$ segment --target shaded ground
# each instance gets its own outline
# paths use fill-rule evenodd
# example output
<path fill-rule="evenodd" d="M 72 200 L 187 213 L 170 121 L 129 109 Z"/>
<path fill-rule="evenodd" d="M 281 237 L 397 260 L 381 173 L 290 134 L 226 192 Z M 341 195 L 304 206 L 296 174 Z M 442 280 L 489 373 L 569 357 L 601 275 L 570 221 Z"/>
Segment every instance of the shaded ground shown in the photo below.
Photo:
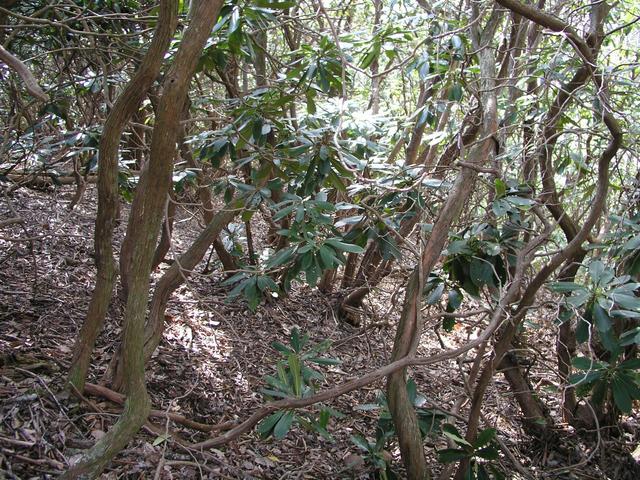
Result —
<path fill-rule="evenodd" d="M 74 338 L 85 314 L 93 285 L 94 265 L 91 257 L 96 198 L 91 187 L 74 212 L 65 209 L 74 192 L 71 186 L 49 192 L 20 189 L 0 205 L 0 221 L 18 214 L 25 222 L 0 229 L 0 428 L 0 478 L 53 478 L 112 425 L 119 407 L 99 397 L 88 396 L 86 403 L 62 393 Z M 215 424 L 244 420 L 266 401 L 260 392 L 265 374 L 272 374 L 279 356 L 270 344 L 274 341 L 286 342 L 293 327 L 309 333 L 315 342 L 328 338 L 335 343 L 329 354 L 342 360 L 341 366 L 328 368 L 326 386 L 357 376 L 387 363 L 403 293 L 395 288 L 402 284 L 403 272 L 399 270 L 371 300 L 364 329 L 354 329 L 338 322 L 333 312 L 332 299 L 306 287 L 296 287 L 289 297 L 263 304 L 254 315 L 240 299 L 228 303 L 219 273 L 197 277 L 175 293 L 163 342 L 148 370 L 147 379 L 154 409 L 177 413 L 200 423 Z M 105 478 L 371 478 L 371 468 L 362 462 L 361 452 L 349 439 L 354 433 L 374 439 L 378 412 L 358 409 L 358 405 L 374 403 L 381 383 L 336 399 L 331 406 L 346 415 L 331 422 L 332 443 L 297 425 L 283 440 L 261 440 L 257 433 L 248 434 L 223 447 L 200 454 L 183 449 L 172 441 L 164 441 L 167 428 L 186 442 L 202 441 L 207 435 L 158 418 L 111 464 Z M 486 423 L 497 426 L 503 449 L 498 464 L 509 478 L 523 478 L 514 467 L 514 461 L 536 478 L 634 478 L 627 453 L 637 445 L 635 418 L 627 419 L 633 433 L 601 444 L 587 465 L 593 445 L 582 445 L 568 436 L 561 444 L 533 446 L 517 424 L 518 411 L 501 376 L 497 376 L 486 402 Z M 459 368 L 468 369 L 468 363 L 449 363 L 413 370 L 413 375 L 428 403 L 448 411 L 465 393 Z M 546 402 L 556 409 L 558 394 L 549 371 L 553 371 L 552 338 L 532 338 L 540 353 L 532 360 L 531 379 L 535 386 L 542 385 Z M 119 336 L 120 307 L 114 301 L 105 330 L 99 339 L 90 381 L 101 383 Z M 436 336 L 433 332 L 438 320 L 428 320 L 421 353 L 439 352 L 443 342 L 447 347 L 462 343 L 477 331 L 470 321 L 451 335 Z M 196 216 L 181 210 L 174 240 L 175 252 L 187 246 L 199 229 Z M 426 440 L 430 447 L 447 447 L 441 436 Z M 401 472 L 397 450 L 387 452 L 397 472 Z M 125 229 L 124 221 L 117 229 L 120 239 Z M 263 238 L 260 225 L 256 225 L 256 238 Z M 430 462 L 438 469 L 434 456 Z"/>

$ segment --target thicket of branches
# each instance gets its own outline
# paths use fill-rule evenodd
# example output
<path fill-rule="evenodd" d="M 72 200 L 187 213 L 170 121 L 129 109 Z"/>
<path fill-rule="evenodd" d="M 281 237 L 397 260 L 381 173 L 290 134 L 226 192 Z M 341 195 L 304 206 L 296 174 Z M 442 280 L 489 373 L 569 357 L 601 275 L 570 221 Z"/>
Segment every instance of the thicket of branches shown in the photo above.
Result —
<path fill-rule="evenodd" d="M 438 453 L 450 466 L 442 478 L 487 478 L 492 472 L 494 429 L 481 429 L 485 393 L 495 375 L 504 375 L 520 408 L 524 427 L 532 436 L 549 441 L 571 426 L 596 442 L 632 410 L 640 395 L 637 348 L 640 337 L 640 174 L 638 167 L 640 5 L 634 0 L 608 2 L 495 0 L 454 2 L 209 0 L 113 1 L 62 1 L 0 0 L 1 115 L 0 178 L 5 196 L 20 188 L 68 183 L 77 185 L 72 210 L 90 182 L 97 182 L 98 204 L 95 231 L 96 284 L 84 324 L 77 337 L 68 387 L 77 393 L 85 391 L 92 352 L 117 284 L 125 306 L 121 344 L 111 370 L 111 387 L 127 396 L 124 412 L 114 426 L 65 477 L 97 476 L 137 432 L 151 411 L 143 374 L 162 337 L 167 302 L 213 248 L 231 297 L 241 297 L 253 311 L 301 283 L 329 294 L 342 321 L 356 325 L 367 315 L 365 300 L 398 268 L 410 268 L 389 365 L 342 384 L 318 388 L 300 365 L 305 342 L 296 334 L 284 351 L 287 360 L 269 384 L 274 401 L 221 435 L 189 447 L 199 450 L 222 445 L 258 426 L 263 435 L 282 436 L 296 418 L 296 409 L 323 402 L 386 377 L 386 400 L 392 423 L 381 444 L 397 441 L 409 479 L 429 478 L 424 446 L 425 425 L 406 369 L 464 357 L 470 359 L 457 374 L 466 385 L 469 410 L 462 427 L 443 426 L 452 448 Z M 555 418 L 530 383 L 522 361 L 532 328 L 553 328 L 557 392 L 563 418 Z M 176 204 L 182 202 L 201 212 L 204 227 L 153 285 L 150 274 L 169 253 Z M 474 341 L 428 358 L 415 355 L 425 335 L 425 318 L 436 318 L 445 332 L 466 321 L 478 329 Z M 116 252 L 113 232 L 123 209 L 129 209 L 127 235 Z M 254 242 L 251 227 L 252 216 L 269 226 L 268 246 Z M 552 327 L 536 323 L 539 310 L 555 303 L 557 320 Z M 0 219 L 0 229 L 22 221 L 17 215 Z M 322 431 L 324 411 L 314 425 Z"/>

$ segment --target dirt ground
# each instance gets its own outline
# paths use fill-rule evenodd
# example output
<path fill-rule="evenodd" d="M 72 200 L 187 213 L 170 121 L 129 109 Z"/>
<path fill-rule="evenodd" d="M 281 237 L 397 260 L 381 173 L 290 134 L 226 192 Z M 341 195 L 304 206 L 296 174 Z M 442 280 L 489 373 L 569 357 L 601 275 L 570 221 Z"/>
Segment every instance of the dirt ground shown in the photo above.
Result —
<path fill-rule="evenodd" d="M 70 185 L 47 191 L 20 189 L 0 200 L 0 221 L 19 215 L 25 222 L 0 228 L 0 478 L 55 478 L 115 422 L 120 406 L 90 392 L 81 400 L 64 392 L 65 375 L 70 364 L 73 342 L 84 318 L 94 283 L 93 236 L 96 202 L 92 186 L 74 211 L 66 209 L 75 189 Z M 334 345 L 327 355 L 341 359 L 341 365 L 323 369 L 327 377 L 321 389 L 363 374 L 387 363 L 403 296 L 401 288 L 407 269 L 399 268 L 369 300 L 361 329 L 340 322 L 334 312 L 334 297 L 297 284 L 288 297 L 270 300 L 252 314 L 243 300 L 228 301 L 219 267 L 212 274 L 195 276 L 172 296 L 164 339 L 147 371 L 147 381 L 154 409 L 173 413 L 204 424 L 234 424 L 245 419 L 267 401 L 262 393 L 265 375 L 273 374 L 280 355 L 271 345 L 273 341 L 285 342 L 295 326 L 310 335 L 313 343 L 329 338 Z M 329 405 L 345 415 L 330 421 L 331 442 L 296 424 L 283 440 L 263 439 L 254 431 L 222 447 L 200 452 L 181 447 L 174 438 L 190 444 L 221 432 L 203 433 L 162 418 L 153 418 L 109 467 L 104 478 L 256 478 L 275 479 L 374 478 L 374 471 L 350 437 L 358 434 L 373 440 L 379 412 L 358 406 L 374 403 L 383 382 L 335 399 Z M 497 375 L 487 396 L 484 423 L 497 428 L 502 454 L 496 463 L 509 478 L 637 478 L 633 459 L 628 455 L 638 444 L 637 417 L 625 419 L 632 431 L 617 438 L 583 443 L 567 429 L 552 446 L 526 437 L 518 421 L 518 411 L 501 375 Z M 469 362 L 450 362 L 410 370 L 428 405 L 448 412 L 466 392 L 459 369 L 468 369 Z M 538 352 L 529 371 L 533 385 L 538 386 L 556 418 L 559 395 L 553 377 L 553 338 L 544 337 L 539 327 L 552 320 L 552 309 L 547 318 L 533 318 L 530 337 Z M 101 385 L 118 341 L 122 308 L 115 299 L 95 352 L 90 382 Z M 427 326 L 420 350 L 424 355 L 461 344 L 478 332 L 472 323 L 464 324 L 452 334 L 436 331 L 437 320 L 430 320 L 427 313 Z M 197 212 L 182 208 L 179 213 L 170 257 L 186 248 L 200 229 Z M 388 453 L 395 471 L 403 477 L 399 453 L 394 446 Z M 426 439 L 429 451 L 448 446 L 441 435 Z M 262 250 L 263 226 L 255 224 L 256 249 Z M 433 454 L 429 459 L 435 473 L 442 471 Z M 123 220 L 116 234 L 120 241 L 126 227 Z M 463 404 L 459 414 L 467 414 Z"/>

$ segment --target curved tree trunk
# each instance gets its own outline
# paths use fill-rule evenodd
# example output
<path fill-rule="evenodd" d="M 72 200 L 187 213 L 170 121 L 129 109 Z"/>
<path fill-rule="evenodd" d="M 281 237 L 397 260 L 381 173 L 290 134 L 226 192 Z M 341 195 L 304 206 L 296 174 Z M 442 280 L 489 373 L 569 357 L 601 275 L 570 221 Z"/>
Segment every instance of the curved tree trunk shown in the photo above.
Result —
<path fill-rule="evenodd" d="M 389 408 L 395 427 L 403 462 L 407 471 L 407 478 L 414 480 L 422 480 L 430 478 L 430 474 L 424 454 L 422 438 L 417 416 L 414 406 L 409 398 L 406 386 L 407 382 L 406 374 L 408 370 L 405 368 L 391 374 L 387 379 L 387 396 Z M 420 311 L 424 276 L 421 267 L 417 266 L 408 283 L 402 315 L 396 334 L 391 363 L 415 352 L 421 335 L 422 327 Z"/>
<path fill-rule="evenodd" d="M 603 2 L 593 5 L 596 14 L 591 17 L 599 20 L 591 25 L 592 30 L 586 40 L 581 38 L 564 22 L 538 9 L 513 0 L 497 0 L 498 3 L 545 27 L 557 31 L 570 31 L 572 44 L 584 61 L 584 67 L 579 68 L 571 83 L 575 81 L 585 66 L 588 70 L 589 75 L 600 95 L 600 102 L 605 105 L 599 113 L 611 136 L 610 142 L 598 160 L 598 174 L 597 189 L 588 215 L 582 226 L 573 236 L 572 240 L 543 267 L 529 283 L 516 308 L 509 310 L 514 312 L 511 319 L 501 333 L 495 345 L 492 357 L 486 364 L 478 380 L 473 396 L 466 439 L 471 442 L 475 440 L 478 430 L 481 407 L 484 395 L 497 365 L 508 350 L 520 323 L 525 317 L 528 307 L 533 303 L 536 293 L 553 273 L 566 261 L 570 265 L 580 252 L 592 229 L 601 216 L 606 200 L 609 182 L 609 165 L 622 144 L 622 133 L 619 125 L 606 105 L 606 87 L 601 75 L 595 70 L 598 40 L 601 36 L 602 25 L 608 6 Z M 462 461 L 455 478 L 459 480 L 464 478 L 468 463 Z M 559 115 L 559 111 L 552 112 L 557 105 L 565 105 L 557 99 L 548 116 L 552 121 Z M 572 225 L 559 221 L 562 230 L 566 232 Z M 540 150 L 545 153 L 551 153 L 543 143 Z M 561 90 L 558 97 L 567 93 Z"/>
<path fill-rule="evenodd" d="M 166 307 L 172 293 L 190 276 L 192 271 L 203 258 L 208 249 L 224 227 L 239 213 L 241 202 L 232 202 L 217 213 L 185 253 L 180 256 L 162 276 L 155 287 L 150 306 L 149 316 L 144 329 L 144 343 L 142 349 L 144 353 L 144 362 L 148 361 L 160 343 L 164 329 L 164 324 Z M 115 363 L 112 385 L 115 390 L 121 389 L 124 381 L 124 362 L 123 349 L 119 349 L 121 357 Z"/>
<path fill-rule="evenodd" d="M 420 314 L 420 303 L 423 281 L 435 266 L 446 244 L 451 226 L 458 217 L 472 192 L 477 174 L 475 170 L 463 166 L 435 223 L 421 257 L 420 263 L 414 271 L 408 284 L 403 311 L 397 332 L 391 361 L 395 361 L 414 352 L 418 345 L 422 329 Z M 389 376 L 387 388 L 388 392 L 389 406 L 398 435 L 401 453 L 410 479 L 418 479 L 427 478 L 428 474 L 422 449 L 422 442 L 415 411 L 408 398 L 406 390 L 406 368 Z M 483 141 L 477 143 L 469 153 L 469 159 L 472 165 L 491 159 L 493 148 L 493 141 L 490 135 L 486 135 Z M 494 131 L 497 127 L 495 93 L 491 91 L 486 95 L 483 114 L 485 125 L 484 132 Z"/>
<path fill-rule="evenodd" d="M 144 323 L 149 292 L 149 278 L 152 260 L 162 219 L 165 195 L 171 180 L 171 171 L 176 148 L 178 123 L 188 88 L 200 55 L 216 21 L 223 1 L 202 0 L 193 3 L 189 26 L 186 30 L 172 66 L 167 73 L 152 139 L 149 167 L 142 175 L 132 207 L 127 235 L 135 240 L 132 259 L 131 280 L 124 321 L 123 364 L 127 398 L 124 411 L 118 421 L 97 444 L 83 456 L 79 463 L 67 472 L 65 478 L 76 478 L 87 475 L 95 477 L 102 471 L 108 461 L 124 447 L 145 421 L 150 409 L 150 401 L 145 386 L 143 349 L 144 339 Z"/>
<path fill-rule="evenodd" d="M 118 169 L 118 148 L 123 130 L 131 117 L 137 110 L 148 90 L 157 77 L 177 23 L 177 2 L 173 0 L 162 0 L 157 29 L 150 46 L 137 72 L 115 103 L 106 120 L 99 148 L 98 201 L 95 236 L 95 255 L 97 268 L 96 283 L 86 317 L 74 346 L 73 357 L 68 379 L 79 391 L 83 391 L 96 338 L 102 329 L 107 310 L 110 303 L 117 270 L 113 254 L 113 232 L 117 217 L 119 196 L 117 179 Z"/>

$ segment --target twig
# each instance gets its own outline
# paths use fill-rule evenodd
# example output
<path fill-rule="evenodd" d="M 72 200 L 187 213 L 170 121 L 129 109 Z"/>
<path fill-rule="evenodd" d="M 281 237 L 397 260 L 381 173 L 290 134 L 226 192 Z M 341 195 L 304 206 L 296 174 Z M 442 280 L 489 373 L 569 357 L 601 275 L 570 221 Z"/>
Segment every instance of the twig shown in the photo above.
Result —
<path fill-rule="evenodd" d="M 2 436 L 0 436 L 0 442 L 3 442 L 8 444 L 13 445 L 24 447 L 32 447 L 36 445 L 36 442 L 31 442 L 19 440 Z"/>

